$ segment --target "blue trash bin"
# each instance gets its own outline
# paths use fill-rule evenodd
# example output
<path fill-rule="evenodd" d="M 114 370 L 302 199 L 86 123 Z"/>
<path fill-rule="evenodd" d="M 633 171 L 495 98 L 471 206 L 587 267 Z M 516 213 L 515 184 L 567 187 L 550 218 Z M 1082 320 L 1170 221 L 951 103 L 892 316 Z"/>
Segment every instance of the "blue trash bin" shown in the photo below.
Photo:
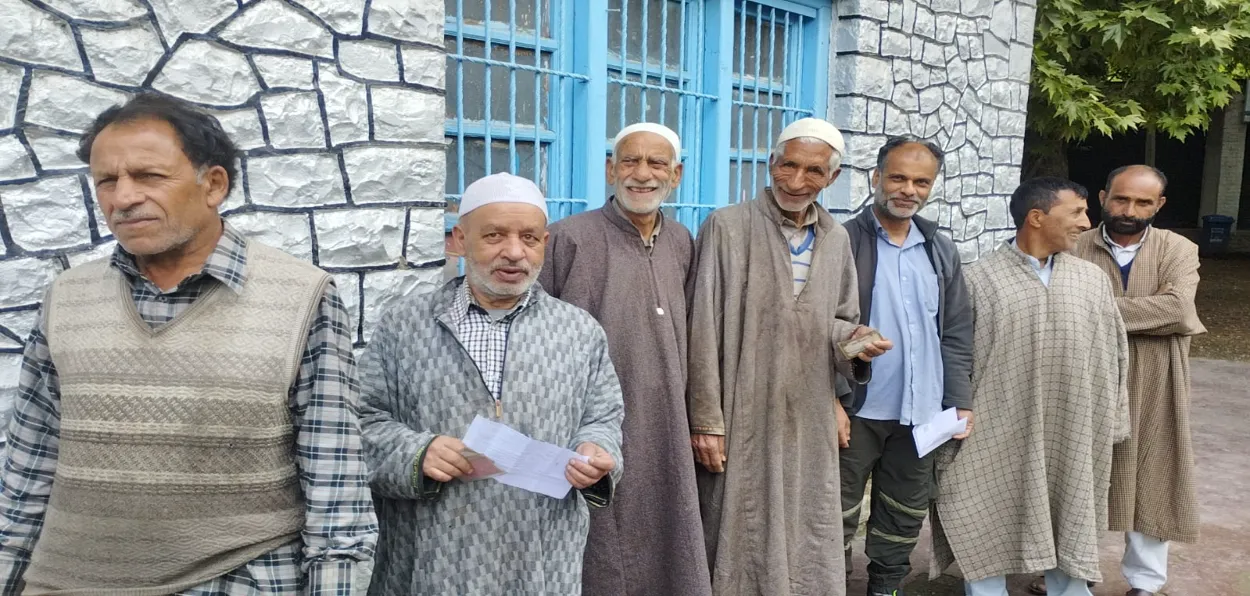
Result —
<path fill-rule="evenodd" d="M 1201 252 L 1205 254 L 1225 253 L 1231 241 L 1232 228 L 1236 218 L 1224 215 L 1207 215 L 1202 217 L 1202 227 L 1199 245 Z"/>

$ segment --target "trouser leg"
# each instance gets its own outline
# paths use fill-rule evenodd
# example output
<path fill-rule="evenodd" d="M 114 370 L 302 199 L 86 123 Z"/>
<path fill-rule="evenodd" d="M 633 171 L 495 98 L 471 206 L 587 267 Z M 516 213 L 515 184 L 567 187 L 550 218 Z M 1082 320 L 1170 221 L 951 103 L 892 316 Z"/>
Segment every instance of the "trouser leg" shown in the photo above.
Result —
<path fill-rule="evenodd" d="M 1138 532 L 1127 532 L 1125 536 L 1125 552 L 1122 562 L 1122 573 L 1131 587 L 1151 592 L 1161 591 L 1167 580 L 1168 543 Z"/>
<path fill-rule="evenodd" d="M 1044 576 L 1048 596 L 1093 596 L 1086 579 L 1073 578 L 1058 569 L 1052 569 L 1045 572 Z"/>
<path fill-rule="evenodd" d="M 869 593 L 888 593 L 899 587 L 911 569 L 910 556 L 917 543 L 932 495 L 933 461 L 931 456 L 918 458 L 910 427 L 891 422 L 892 427 L 873 473 L 872 501 L 866 544 L 866 553 L 869 559 Z"/>
<path fill-rule="evenodd" d="M 844 548 L 849 553 L 852 541 L 859 525 L 865 488 L 871 473 L 879 458 L 884 441 L 884 435 L 880 433 L 875 421 L 868 421 L 855 417 L 851 417 L 851 435 L 849 447 L 840 450 L 840 474 L 844 537 Z"/>
<path fill-rule="evenodd" d="M 1008 596 L 1006 576 L 997 576 L 971 582 L 965 582 L 965 596 Z"/>

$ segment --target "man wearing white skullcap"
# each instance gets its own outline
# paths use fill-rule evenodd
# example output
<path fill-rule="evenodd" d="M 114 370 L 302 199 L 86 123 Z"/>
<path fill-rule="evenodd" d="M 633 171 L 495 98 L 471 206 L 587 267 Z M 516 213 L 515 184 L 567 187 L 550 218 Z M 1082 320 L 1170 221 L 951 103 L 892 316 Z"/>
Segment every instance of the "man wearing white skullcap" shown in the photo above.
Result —
<path fill-rule="evenodd" d="M 535 282 L 543 265 L 547 218 L 544 195 L 529 179 L 494 173 L 465 189 L 453 237 L 465 257 L 467 274 L 432 292 L 401 297 L 379 322 L 361 363 L 363 444 L 383 537 L 370 594 L 514 594 L 521 595 L 580 594 L 582 562 L 588 526 L 587 508 L 609 505 L 621 473 L 622 396 L 602 327 L 586 312 L 550 296 Z M 589 460 L 570 459 L 564 477 L 575 490 L 558 499 L 487 479 L 492 463 L 467 450 L 460 440 L 476 417 L 489 418 L 536 439 L 575 450 Z"/>
<path fill-rule="evenodd" d="M 888 340 L 865 338 L 857 354 L 848 355 L 836 347 L 840 341 L 868 336 L 873 330 L 860 325 L 856 272 L 846 230 L 816 203 L 819 194 L 837 178 L 844 146 L 840 132 L 828 122 L 807 117 L 784 128 L 768 160 L 772 186 L 761 189 L 755 199 L 720 209 L 709 215 L 698 236 L 694 293 L 691 304 L 688 390 L 692 442 L 699 464 L 698 481 L 714 594 L 775 596 L 795 594 L 843 595 L 845 590 L 840 524 L 838 445 L 846 446 L 850 422 L 837 399 L 836 386 L 869 381 L 869 361 L 892 347 Z"/>
<path fill-rule="evenodd" d="M 606 330 L 614 364 L 621 378 L 627 415 L 623 429 L 625 457 L 630 463 L 610 509 L 592 511 L 583 577 L 583 594 L 614 596 L 665 594 L 669 596 L 710 596 L 711 589 L 704 549 L 690 547 L 703 543 L 694 465 L 689 449 L 686 400 L 687 289 L 693 254 L 692 234 L 678 221 L 666 218 L 659 209 L 681 181 L 682 171 L 680 141 L 674 132 L 663 125 L 644 123 L 625 127 L 615 139 L 613 155 L 606 161 L 607 179 L 616 191 L 605 206 L 554 223 L 540 283 L 547 292 L 591 312 Z"/>

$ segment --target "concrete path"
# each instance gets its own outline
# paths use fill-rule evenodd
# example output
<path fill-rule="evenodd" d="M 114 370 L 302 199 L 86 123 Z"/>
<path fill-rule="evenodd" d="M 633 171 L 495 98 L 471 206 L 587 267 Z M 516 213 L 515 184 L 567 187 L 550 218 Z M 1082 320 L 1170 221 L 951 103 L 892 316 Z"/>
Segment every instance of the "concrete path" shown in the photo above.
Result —
<path fill-rule="evenodd" d="M 1192 363 L 1194 440 L 1197 457 L 1198 486 L 1202 527 L 1200 541 L 1195 545 L 1173 544 L 1171 552 L 1170 581 L 1161 594 L 1168 596 L 1250 596 L 1250 363 L 1194 359 Z M 928 526 L 912 559 L 915 568 L 906 586 L 907 596 L 963 596 L 962 582 L 955 569 L 933 581 L 928 580 Z M 1120 573 L 1119 561 L 1123 551 L 1122 535 L 1107 533 L 1101 543 L 1102 572 L 1106 581 L 1094 588 L 1094 596 L 1122 596 L 1128 589 Z M 860 538 L 855 546 L 856 555 L 849 596 L 863 596 L 866 592 L 866 561 Z M 1011 596 L 1024 596 L 1030 577 L 1012 576 L 1009 588 Z"/>

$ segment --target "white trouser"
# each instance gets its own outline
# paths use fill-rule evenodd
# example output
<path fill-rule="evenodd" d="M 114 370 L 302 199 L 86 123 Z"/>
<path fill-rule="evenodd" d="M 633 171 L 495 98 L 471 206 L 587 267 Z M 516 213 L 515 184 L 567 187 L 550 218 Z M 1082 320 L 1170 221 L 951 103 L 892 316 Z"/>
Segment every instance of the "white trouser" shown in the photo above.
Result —
<path fill-rule="evenodd" d="M 1126 532 L 1125 537 L 1125 552 L 1122 561 L 1122 572 L 1129 585 L 1133 588 L 1155 593 L 1162 589 L 1167 580 L 1168 543 L 1138 532 Z"/>
<path fill-rule="evenodd" d="M 1070 577 L 1065 573 L 1057 569 L 1047 570 L 1044 575 L 1048 596 L 1093 596 L 1086 580 Z M 1008 596 L 1006 576 L 997 576 L 978 581 L 965 583 L 965 596 Z"/>

